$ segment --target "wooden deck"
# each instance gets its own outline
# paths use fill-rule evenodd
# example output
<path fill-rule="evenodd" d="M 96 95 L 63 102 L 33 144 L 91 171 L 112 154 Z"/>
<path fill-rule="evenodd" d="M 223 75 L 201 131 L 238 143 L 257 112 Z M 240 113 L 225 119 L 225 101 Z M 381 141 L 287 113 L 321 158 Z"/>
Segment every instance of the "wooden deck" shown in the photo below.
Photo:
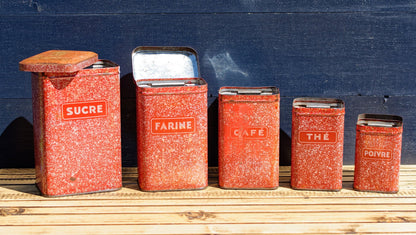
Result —
<path fill-rule="evenodd" d="M 344 166 L 344 189 L 339 192 L 301 191 L 294 190 L 289 187 L 290 167 L 281 167 L 280 187 L 276 190 L 222 190 L 217 187 L 216 168 L 210 168 L 210 185 L 207 189 L 200 191 L 169 192 L 147 193 L 139 191 L 136 181 L 137 173 L 136 168 L 123 168 L 123 187 L 120 191 L 56 198 L 47 198 L 40 196 L 34 184 L 34 169 L 0 169 L 0 234 L 176 234 L 275 233 L 314 233 L 318 234 L 331 233 L 359 233 L 416 233 L 416 165 L 401 165 L 400 191 L 396 194 L 387 194 L 352 191 L 353 166 Z"/>

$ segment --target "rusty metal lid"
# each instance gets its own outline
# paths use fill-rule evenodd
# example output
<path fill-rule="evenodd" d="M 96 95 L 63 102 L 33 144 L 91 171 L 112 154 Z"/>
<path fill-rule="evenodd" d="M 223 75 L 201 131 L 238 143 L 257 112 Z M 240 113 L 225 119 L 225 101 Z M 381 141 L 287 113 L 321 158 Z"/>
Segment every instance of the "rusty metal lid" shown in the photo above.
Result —
<path fill-rule="evenodd" d="M 219 94 L 224 95 L 274 95 L 279 94 L 279 89 L 275 87 L 221 87 L 219 91 Z"/>
<path fill-rule="evenodd" d="M 193 79 L 189 78 L 191 79 L 180 79 L 160 80 L 141 80 L 137 81 L 137 86 L 142 87 L 170 87 L 175 86 L 173 87 L 182 86 L 188 86 L 186 87 L 192 86 L 205 85 L 206 83 L 204 80 L 200 79 Z"/>
<path fill-rule="evenodd" d="M 36 72 L 67 72 L 69 73 L 78 71 L 93 64 L 98 61 L 98 56 L 96 53 L 88 51 L 81 51 L 59 50 L 50 50 L 22 60 L 19 64 L 19 69 L 23 71 Z"/>
<path fill-rule="evenodd" d="M 154 79 L 187 78 L 199 78 L 199 65 L 196 51 L 188 47 L 138 47 L 132 51 L 133 76 L 136 81 Z"/>
<path fill-rule="evenodd" d="M 392 115 L 380 114 L 360 114 L 358 117 L 357 125 L 365 126 L 384 127 L 388 127 L 386 128 L 393 127 L 401 127 L 403 124 L 403 120 L 401 116 Z"/>
<path fill-rule="evenodd" d="M 333 98 L 329 98 L 311 97 L 301 97 L 299 98 L 295 98 L 293 101 L 293 107 L 298 108 L 321 108 L 338 109 L 342 109 L 346 106 L 342 100 Z"/>

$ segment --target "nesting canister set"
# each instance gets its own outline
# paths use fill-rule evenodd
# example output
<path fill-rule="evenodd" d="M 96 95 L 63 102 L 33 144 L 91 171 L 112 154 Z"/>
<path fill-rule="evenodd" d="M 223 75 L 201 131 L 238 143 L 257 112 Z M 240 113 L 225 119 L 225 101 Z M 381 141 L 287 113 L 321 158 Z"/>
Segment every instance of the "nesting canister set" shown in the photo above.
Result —
<path fill-rule="evenodd" d="M 50 50 L 28 58 L 19 63 L 20 70 L 32 72 L 32 91 L 36 184 L 43 196 L 60 196 L 119 190 L 122 186 L 120 108 L 120 67 L 113 62 L 99 59 L 97 53 L 82 51 Z M 208 187 L 208 146 L 207 83 L 200 75 L 198 56 L 194 49 L 187 47 L 138 47 L 132 51 L 133 74 L 136 90 L 138 184 L 141 191 L 199 190 Z M 219 187 L 225 189 L 276 189 L 279 185 L 280 91 L 275 87 L 234 87 L 220 87 L 218 94 L 218 169 Z M 294 99 L 292 109 L 291 187 L 300 190 L 322 190 L 337 191 L 342 189 L 342 177 L 345 103 L 339 99 L 302 97 Z M 376 114 L 359 114 L 356 126 L 356 140 L 354 190 L 391 193 L 398 192 L 403 123 L 400 116 Z"/>

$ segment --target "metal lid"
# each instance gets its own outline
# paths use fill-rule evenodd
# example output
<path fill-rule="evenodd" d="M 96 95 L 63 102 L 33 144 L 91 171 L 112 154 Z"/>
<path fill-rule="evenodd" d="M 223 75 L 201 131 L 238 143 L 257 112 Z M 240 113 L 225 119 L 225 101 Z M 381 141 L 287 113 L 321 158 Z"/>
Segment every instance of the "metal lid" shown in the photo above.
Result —
<path fill-rule="evenodd" d="M 192 48 L 186 47 L 138 47 L 132 51 L 132 56 L 133 74 L 135 81 L 147 79 L 181 78 L 199 78 L 199 66 L 196 52 Z"/>
<path fill-rule="evenodd" d="M 293 103 L 293 107 L 302 108 L 344 108 L 344 103 L 343 101 L 339 99 L 327 98 L 317 98 L 301 97 L 303 98 L 298 98 L 294 99 Z"/>
<path fill-rule="evenodd" d="M 41 53 L 23 60 L 19 64 L 19 69 L 23 71 L 36 72 L 67 72 L 69 73 L 78 71 L 93 64 L 98 61 L 98 56 L 96 53 L 88 51 L 80 51 L 58 50 L 50 50 L 45 52 Z"/>
<path fill-rule="evenodd" d="M 201 79 L 174 79 L 170 80 L 153 80 L 151 81 L 147 80 L 141 81 L 137 81 L 137 86 L 142 87 L 159 87 L 186 86 L 191 86 L 204 85 L 205 83 L 206 82 Z"/>
<path fill-rule="evenodd" d="M 403 123 L 402 117 L 393 115 L 375 114 L 360 114 L 358 117 L 357 125 L 365 126 L 384 127 L 401 127 Z"/>
<path fill-rule="evenodd" d="M 231 88 L 221 88 L 219 92 L 219 94 L 224 95 L 275 95 L 279 93 L 279 90 L 275 87 L 233 87 Z"/>

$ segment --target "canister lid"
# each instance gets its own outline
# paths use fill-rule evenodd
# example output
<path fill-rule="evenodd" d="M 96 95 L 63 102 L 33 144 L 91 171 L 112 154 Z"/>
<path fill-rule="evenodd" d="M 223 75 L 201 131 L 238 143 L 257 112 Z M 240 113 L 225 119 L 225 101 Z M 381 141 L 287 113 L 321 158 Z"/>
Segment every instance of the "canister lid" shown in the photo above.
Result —
<path fill-rule="evenodd" d="M 404 124 L 403 123 L 402 117 L 393 115 L 377 114 L 360 114 L 358 117 L 357 125 L 365 126 L 382 127 L 400 127 Z"/>
<path fill-rule="evenodd" d="M 335 109 L 344 108 L 344 103 L 343 101 L 339 99 L 327 98 L 321 98 L 305 97 L 301 97 L 303 98 L 298 98 L 294 99 L 293 103 L 293 107 L 300 108 L 322 108 Z"/>
<path fill-rule="evenodd" d="M 219 94 L 224 95 L 274 95 L 279 94 L 279 92 L 278 88 L 274 87 L 223 87 L 219 89 Z"/>
<path fill-rule="evenodd" d="M 169 80 L 147 80 L 137 81 L 137 86 L 142 87 L 174 87 L 183 86 L 187 87 L 194 86 L 202 85 L 206 84 L 204 80 L 202 79 L 171 79 Z"/>
<path fill-rule="evenodd" d="M 23 71 L 36 72 L 67 72 L 69 73 L 78 71 L 93 64 L 98 61 L 98 56 L 96 53 L 88 51 L 81 51 L 59 50 L 50 50 L 45 52 L 41 53 L 23 60 L 19 64 L 19 69 Z"/>
<path fill-rule="evenodd" d="M 132 51 L 133 76 L 136 81 L 147 79 L 181 78 L 199 78 L 199 65 L 196 51 L 188 47 L 138 47 Z"/>

